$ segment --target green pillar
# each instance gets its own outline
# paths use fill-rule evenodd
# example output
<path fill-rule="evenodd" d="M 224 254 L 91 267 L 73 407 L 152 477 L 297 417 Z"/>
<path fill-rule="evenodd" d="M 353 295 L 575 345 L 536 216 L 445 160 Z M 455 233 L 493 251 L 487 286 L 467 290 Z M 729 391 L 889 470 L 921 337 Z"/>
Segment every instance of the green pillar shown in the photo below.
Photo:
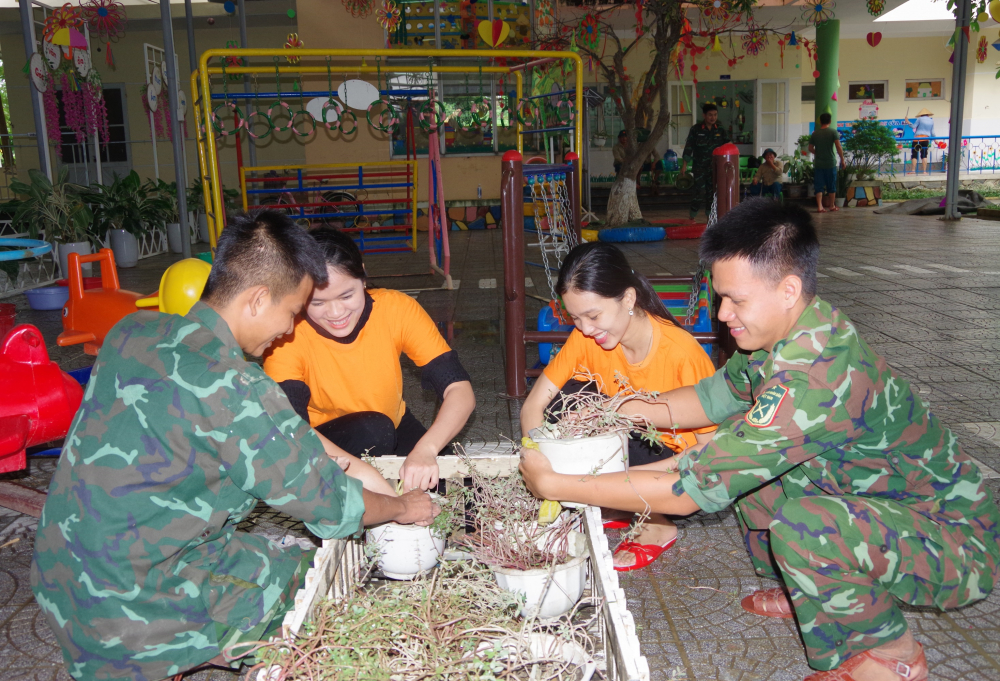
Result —
<path fill-rule="evenodd" d="M 832 97 L 837 91 L 839 83 L 839 34 L 840 24 L 839 20 L 834 19 L 822 23 L 817 26 L 816 38 L 817 56 L 816 67 L 819 73 L 816 83 L 815 116 L 816 127 L 819 128 L 819 118 L 822 113 L 830 113 L 832 118 L 831 126 L 835 128 L 838 120 L 838 102 Z"/>

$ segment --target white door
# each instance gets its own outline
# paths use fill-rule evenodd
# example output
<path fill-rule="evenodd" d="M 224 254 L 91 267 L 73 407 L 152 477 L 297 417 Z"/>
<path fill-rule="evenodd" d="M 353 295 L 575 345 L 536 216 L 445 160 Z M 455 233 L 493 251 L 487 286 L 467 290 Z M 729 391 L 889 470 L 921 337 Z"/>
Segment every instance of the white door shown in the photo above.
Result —
<path fill-rule="evenodd" d="M 669 82 L 668 104 L 670 108 L 669 139 L 669 148 L 674 150 L 680 158 L 682 154 L 690 127 L 698 120 L 697 115 L 694 83 L 689 81 L 685 82 L 675 82 Z"/>
<path fill-rule="evenodd" d="M 772 148 L 779 156 L 788 153 L 789 122 L 789 89 L 787 80 L 757 80 L 757 87 L 756 154 L 760 156 L 765 148 Z"/>

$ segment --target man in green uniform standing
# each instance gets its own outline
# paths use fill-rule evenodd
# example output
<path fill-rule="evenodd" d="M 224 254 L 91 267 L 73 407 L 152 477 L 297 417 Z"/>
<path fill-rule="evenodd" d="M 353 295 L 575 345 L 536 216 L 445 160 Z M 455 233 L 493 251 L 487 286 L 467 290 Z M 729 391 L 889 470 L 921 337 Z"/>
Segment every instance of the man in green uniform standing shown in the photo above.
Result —
<path fill-rule="evenodd" d="M 310 531 L 322 538 L 346 537 L 363 525 L 387 521 L 430 523 L 437 509 L 423 492 L 394 497 L 370 493 L 329 458 L 316 433 L 297 415 L 282 390 L 243 353 L 258 356 L 281 334 L 292 332 L 294 318 L 308 300 L 314 283 L 326 283 L 326 266 L 314 240 L 282 214 L 263 212 L 233 220 L 222 234 L 202 300 L 184 317 L 145 311 L 127 316 L 111 330 L 97 358 L 82 404 L 68 434 L 38 527 L 31 574 L 33 592 L 62 649 L 70 674 L 77 679 L 112 678 L 159 680 L 210 662 L 222 664 L 221 651 L 238 642 L 266 639 L 277 631 L 314 553 L 234 530 L 260 500 L 305 522 Z"/>
<path fill-rule="evenodd" d="M 830 113 L 822 113 L 819 119 L 820 127 L 811 134 L 808 150 L 814 154 L 814 189 L 816 194 L 817 212 L 839 211 L 834 201 L 837 189 L 837 176 L 838 168 L 837 158 L 839 154 L 839 167 L 842 173 L 845 167 L 844 153 L 840 140 L 839 132 L 831 127 L 832 117 Z M 824 195 L 828 197 L 824 207 Z"/>
<path fill-rule="evenodd" d="M 800 208 L 755 198 L 734 208 L 702 237 L 701 258 L 711 265 L 715 287 L 722 299 L 718 320 L 728 325 L 741 351 L 713 376 L 693 386 L 663 393 L 653 402 L 631 401 L 621 411 L 645 416 L 662 429 L 719 426 L 711 441 L 674 459 L 591 478 L 555 474 L 545 458 L 523 449 L 521 470 L 535 495 L 637 512 L 648 510 L 674 515 L 718 511 L 734 503 L 757 574 L 779 580 L 786 588 L 761 590 L 743 599 L 742 608 L 761 615 L 797 619 L 810 666 L 819 671 L 809 681 L 921 681 L 928 676 L 923 648 L 912 637 L 897 602 L 948 610 L 984 599 L 992 591 L 1000 561 L 999 511 L 974 462 L 962 452 L 953 433 L 931 415 L 918 395 L 859 336 L 849 318 L 815 294 L 819 246 L 810 217 Z"/>
<path fill-rule="evenodd" d="M 690 206 L 690 216 L 693 220 L 703 207 L 707 213 L 711 210 L 713 186 L 712 181 L 712 151 L 730 141 L 728 134 L 718 123 L 718 110 L 716 104 L 706 103 L 702 108 L 704 118 L 702 122 L 691 127 L 683 150 L 680 172 L 685 174 L 689 161 L 693 164 L 694 185 L 693 189 L 694 193 Z"/>

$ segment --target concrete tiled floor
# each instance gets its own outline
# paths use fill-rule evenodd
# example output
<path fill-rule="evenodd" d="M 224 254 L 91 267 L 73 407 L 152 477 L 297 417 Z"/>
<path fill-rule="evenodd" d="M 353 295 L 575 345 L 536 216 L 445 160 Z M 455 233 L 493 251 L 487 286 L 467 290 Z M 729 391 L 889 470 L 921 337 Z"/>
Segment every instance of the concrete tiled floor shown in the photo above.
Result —
<path fill-rule="evenodd" d="M 822 245 L 819 293 L 849 314 L 865 338 L 904 377 L 911 381 L 939 418 L 956 431 L 966 451 L 981 463 L 995 497 L 1000 490 L 1000 319 L 1000 225 L 969 218 L 951 225 L 929 217 L 877 216 L 862 208 L 818 217 Z M 739 608 L 739 598 L 766 583 L 750 569 L 732 511 L 680 520 L 681 540 L 649 569 L 623 574 L 621 581 L 638 624 L 641 642 L 655 679 L 721 680 L 800 679 L 809 673 L 796 630 L 789 621 L 757 618 Z M 473 379 L 479 406 L 460 438 L 464 441 L 488 441 L 515 436 L 519 403 L 504 397 L 502 331 L 502 264 L 499 232 L 452 233 L 453 276 L 462 282 L 455 292 L 425 290 L 416 294 L 460 354 Z M 3 678 L 67 679 L 60 655 L 29 591 L 27 579 L 35 521 L 0 508 L 0 546 L 16 538 L 20 540 L 0 550 L 0 666 Z M 949 614 L 908 609 L 907 618 L 917 638 L 926 645 L 932 679 L 983 680 L 1000 678 L 1000 592 L 981 603 Z M 697 241 L 631 244 L 625 247 L 636 269 L 648 274 L 692 272 L 697 262 Z M 376 285 L 417 289 L 439 285 L 439 279 L 424 274 L 423 253 L 369 257 L 368 266 Z M 82 367 L 92 361 L 76 348 L 54 348 L 54 337 L 61 331 L 59 313 L 24 312 L 18 318 L 39 325 L 50 344 L 50 353 L 66 368 Z M 161 256 L 121 273 L 124 287 L 145 292 L 156 289 L 159 273 L 173 257 Z M 407 398 L 415 413 L 427 423 L 435 408 L 433 394 L 420 389 L 419 370 L 407 361 L 404 372 Z M 265 511 L 255 517 L 256 531 L 295 530 L 294 522 Z M 53 461 L 37 462 L 22 482 L 41 487 L 50 479 Z M 535 294 L 544 295 L 548 290 L 540 269 L 528 267 Z M 228 680 L 237 678 L 225 671 L 210 671 L 189 678 Z M 529 300 L 529 319 L 541 303 Z M 537 251 L 527 247 L 527 260 L 537 260 Z M 378 274 L 414 273 L 382 280 Z M 12 300 L 23 310 L 26 305 L 21 296 Z M 487 288 L 492 278 L 500 288 Z"/>

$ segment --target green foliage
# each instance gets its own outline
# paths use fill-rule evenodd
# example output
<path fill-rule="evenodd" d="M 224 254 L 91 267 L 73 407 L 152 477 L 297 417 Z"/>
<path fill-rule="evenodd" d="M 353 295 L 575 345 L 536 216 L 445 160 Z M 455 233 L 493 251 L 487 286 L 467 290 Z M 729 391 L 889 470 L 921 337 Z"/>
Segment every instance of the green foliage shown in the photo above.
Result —
<path fill-rule="evenodd" d="M 168 183 L 161 179 L 154 180 L 150 179 L 144 186 L 148 194 L 160 198 L 164 203 L 164 221 L 168 223 L 176 223 L 179 219 L 178 194 L 176 181 Z"/>
<path fill-rule="evenodd" d="M 6 204 L 14 209 L 13 225 L 25 231 L 33 238 L 38 238 L 39 232 L 44 231 L 46 239 L 53 242 L 68 243 L 87 241 L 98 242 L 93 227 L 93 214 L 86 201 L 88 192 L 84 187 L 68 182 L 68 168 L 62 167 L 55 182 L 50 182 L 45 174 L 36 169 L 29 170 L 29 184 L 16 179 L 10 183 L 10 190 L 23 198 L 16 205 Z"/>
<path fill-rule="evenodd" d="M 812 161 L 800 154 L 797 153 L 791 156 L 787 155 L 781 157 L 783 164 L 783 170 L 788 176 L 791 183 L 807 183 L 811 182 L 814 176 L 814 169 Z"/>
<path fill-rule="evenodd" d="M 894 161 L 898 161 L 898 142 L 890 129 L 871 119 L 857 120 L 852 124 L 851 131 L 845 136 L 842 145 L 851 165 L 855 167 L 857 179 L 863 180 L 872 179 L 879 171 L 880 166 L 885 166 Z"/>
<path fill-rule="evenodd" d="M 855 166 L 849 164 L 844 168 L 838 169 L 837 176 L 837 195 L 840 197 L 846 197 L 848 187 L 858 172 Z M 883 194 L 883 198 L 885 198 L 884 193 Z"/>
<path fill-rule="evenodd" d="M 171 204 L 154 189 L 151 192 L 149 184 L 144 186 L 137 172 L 133 171 L 124 177 L 116 176 L 110 185 L 93 185 L 89 198 L 95 208 L 94 212 L 99 233 L 109 229 L 123 229 L 136 236 L 142 235 L 151 227 L 157 226 L 165 222 L 170 213 Z"/>

